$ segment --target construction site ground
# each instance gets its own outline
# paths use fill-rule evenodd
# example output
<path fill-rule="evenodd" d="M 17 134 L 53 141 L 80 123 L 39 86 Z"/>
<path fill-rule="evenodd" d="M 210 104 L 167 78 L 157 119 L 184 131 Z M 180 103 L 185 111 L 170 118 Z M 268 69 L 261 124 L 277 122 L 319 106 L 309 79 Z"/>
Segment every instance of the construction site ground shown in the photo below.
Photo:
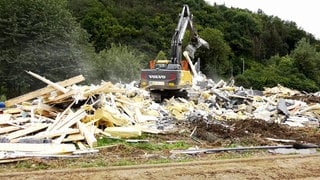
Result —
<path fill-rule="evenodd" d="M 125 142 L 125 140 L 111 139 L 102 138 L 98 140 L 98 153 L 90 153 L 79 157 L 59 158 L 46 158 L 35 157 L 18 161 L 3 163 L 0 164 L 0 179 L 114 179 L 166 179 L 170 178 L 181 179 L 206 179 L 210 178 L 225 179 L 297 179 L 305 178 L 314 179 L 319 178 L 320 162 L 319 148 L 316 153 L 305 155 L 293 153 L 286 155 L 275 154 L 265 150 L 231 151 L 215 153 L 183 154 L 174 154 L 170 152 L 173 150 L 181 150 L 191 148 L 198 149 L 227 147 L 252 146 L 274 146 L 280 143 L 268 140 L 265 138 L 286 139 L 295 140 L 300 143 L 307 143 L 320 144 L 320 132 L 319 128 L 310 128 L 306 127 L 300 128 L 257 120 L 244 120 L 207 123 L 200 118 L 187 123 L 183 122 L 176 124 L 180 127 L 178 132 L 165 134 L 143 134 L 138 140 L 146 140 L 149 142 Z M 190 138 L 190 133 L 196 128 L 192 138 Z"/>

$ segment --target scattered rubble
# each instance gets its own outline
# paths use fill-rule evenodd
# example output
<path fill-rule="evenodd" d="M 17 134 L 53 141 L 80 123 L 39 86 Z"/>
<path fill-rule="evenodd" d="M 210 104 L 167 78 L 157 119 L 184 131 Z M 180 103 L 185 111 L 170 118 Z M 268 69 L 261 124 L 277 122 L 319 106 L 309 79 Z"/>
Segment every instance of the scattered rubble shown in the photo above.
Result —
<path fill-rule="evenodd" d="M 79 150 L 90 152 L 97 144 L 97 136 L 125 138 L 139 137 L 143 132 L 156 134 L 161 133 L 175 132 L 179 130 L 179 123 L 186 122 L 193 126 L 189 128 L 194 130 L 193 135 L 201 138 L 205 132 L 206 140 L 213 141 L 230 136 L 240 127 L 244 127 L 248 121 L 255 122 L 257 127 L 251 126 L 240 133 L 248 134 L 256 128 L 263 128 L 263 122 L 276 129 L 281 133 L 282 124 L 293 127 L 306 127 L 319 128 L 320 110 L 320 98 L 319 93 L 309 94 L 286 88 L 280 85 L 260 91 L 234 86 L 233 82 L 227 83 L 222 80 L 216 83 L 210 79 L 205 79 L 188 90 L 189 99 L 175 98 L 167 99 L 161 103 L 154 102 L 151 98 L 149 92 L 135 86 L 134 82 L 127 84 L 114 84 L 102 81 L 100 85 L 76 85 L 85 80 L 81 75 L 56 83 L 31 72 L 26 72 L 34 77 L 48 84 L 48 86 L 12 99 L 5 101 L 5 108 L 0 109 L 0 148 L 0 159 L 8 159 L 8 153 L 17 152 L 19 157 L 79 154 Z M 221 132 L 225 136 L 208 138 L 212 130 Z"/>

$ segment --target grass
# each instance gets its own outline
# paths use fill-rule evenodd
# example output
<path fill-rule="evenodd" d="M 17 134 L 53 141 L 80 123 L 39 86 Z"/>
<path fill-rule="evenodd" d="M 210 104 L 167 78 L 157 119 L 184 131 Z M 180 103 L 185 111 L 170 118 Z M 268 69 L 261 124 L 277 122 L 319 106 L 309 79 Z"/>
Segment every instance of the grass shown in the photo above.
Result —
<path fill-rule="evenodd" d="M 35 163 L 32 161 L 30 161 L 26 160 L 28 161 L 23 161 L 19 162 L 16 164 L 16 168 L 21 169 L 26 169 L 41 170 L 47 169 L 51 166 L 41 163 Z"/>
<path fill-rule="evenodd" d="M 258 151 L 259 152 L 262 150 L 251 150 L 249 151 L 233 152 L 229 152 L 219 153 L 219 155 L 215 157 L 218 157 L 216 158 L 222 160 L 226 159 L 230 159 L 245 158 L 250 158 L 256 155 Z"/>
<path fill-rule="evenodd" d="M 117 139 L 102 137 L 101 139 L 100 137 L 97 141 L 97 145 L 98 147 L 112 145 L 119 144 L 123 144 L 125 141 L 121 139 Z"/>
<path fill-rule="evenodd" d="M 94 161 L 90 162 L 83 162 L 79 163 L 79 167 L 83 168 L 94 167 L 103 167 L 108 166 L 108 164 L 105 160 L 101 159 L 95 159 Z"/>
<path fill-rule="evenodd" d="M 32 165 L 31 161 L 21 161 L 23 162 L 18 162 L 16 166 L 18 169 L 29 169 L 33 166 Z"/>
<path fill-rule="evenodd" d="M 118 144 L 122 144 L 126 146 L 132 147 L 143 150 L 152 151 L 171 150 L 182 149 L 186 149 L 192 146 L 182 141 L 179 141 L 171 143 L 166 142 L 162 143 L 151 142 L 133 143 L 129 143 L 124 140 L 120 139 L 113 139 L 104 137 L 97 140 L 99 141 L 97 143 L 99 148 L 100 147 L 114 145 Z"/>
<path fill-rule="evenodd" d="M 126 166 L 139 164 L 137 162 L 129 160 L 120 160 L 118 161 L 117 161 L 111 164 L 113 166 Z"/>
<path fill-rule="evenodd" d="M 112 156 L 94 155 L 91 157 L 85 157 L 73 159 L 63 159 L 48 163 L 41 161 L 37 161 L 31 160 L 20 162 L 14 165 L 16 170 L 37 170 L 55 168 L 73 168 L 77 167 L 81 168 L 96 167 L 121 166 L 127 166 L 141 164 L 158 164 L 178 162 L 188 162 L 199 159 L 202 155 L 196 156 L 183 155 L 178 154 L 173 156 L 169 156 L 168 151 L 173 150 L 180 150 L 187 149 L 193 146 L 192 141 L 165 141 L 169 138 L 164 138 L 155 135 L 143 134 L 142 136 L 136 139 L 148 139 L 150 142 L 144 142 L 130 143 L 123 139 L 110 138 L 102 137 L 97 139 L 98 148 L 105 149 L 104 151 L 106 152 L 110 151 L 109 147 L 117 147 L 115 152 Z M 239 152 L 227 152 L 214 154 L 213 159 L 224 159 L 247 158 L 255 156 L 260 151 L 243 151 Z M 239 143 L 234 142 L 225 146 L 230 148 L 237 147 Z M 130 156 L 130 152 L 136 152 L 137 154 Z M 144 158 L 143 153 L 151 155 Z M 126 154 L 128 151 L 128 157 Z"/>
<path fill-rule="evenodd" d="M 127 143 L 129 146 L 144 150 L 154 151 L 169 150 L 184 149 L 186 149 L 192 146 L 187 144 L 186 143 L 181 141 L 176 141 L 178 142 L 170 143 Z"/>

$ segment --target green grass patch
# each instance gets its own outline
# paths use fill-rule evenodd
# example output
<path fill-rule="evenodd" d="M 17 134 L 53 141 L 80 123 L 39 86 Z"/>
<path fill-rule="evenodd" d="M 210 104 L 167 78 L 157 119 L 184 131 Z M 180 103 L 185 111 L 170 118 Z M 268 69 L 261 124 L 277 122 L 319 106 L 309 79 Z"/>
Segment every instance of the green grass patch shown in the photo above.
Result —
<path fill-rule="evenodd" d="M 228 144 L 223 147 L 225 148 L 235 148 L 239 147 L 239 145 L 234 143 L 230 143 L 232 144 Z"/>
<path fill-rule="evenodd" d="M 79 165 L 81 168 L 96 167 L 103 167 L 108 166 L 108 162 L 104 161 L 106 160 L 101 159 L 97 159 L 91 162 L 83 162 L 79 163 Z"/>
<path fill-rule="evenodd" d="M 102 137 L 103 138 L 98 138 L 97 143 L 97 145 L 98 147 L 103 146 L 118 144 L 122 144 L 125 143 L 125 140 L 119 139 L 110 138 Z"/>
<path fill-rule="evenodd" d="M 32 163 L 29 161 L 21 161 L 23 162 L 19 162 L 16 164 L 16 168 L 21 169 L 30 169 L 32 167 Z"/>
<path fill-rule="evenodd" d="M 47 169 L 51 166 L 41 163 L 33 163 L 32 161 L 26 160 L 28 161 L 23 161 L 19 162 L 16 164 L 16 168 L 21 169 L 26 169 L 41 170 Z"/>
<path fill-rule="evenodd" d="M 133 161 L 127 160 L 120 160 L 118 161 L 117 161 L 111 164 L 113 166 L 124 166 L 135 165 L 138 163 Z"/>
<path fill-rule="evenodd" d="M 104 146 L 121 144 L 139 149 L 151 151 L 169 150 L 182 149 L 186 149 L 190 147 L 192 146 L 182 141 L 179 141 L 171 143 L 166 143 L 168 142 L 162 143 L 143 142 L 133 143 L 129 143 L 122 139 L 115 139 L 103 137 L 97 140 L 98 147 Z"/>
<path fill-rule="evenodd" d="M 218 157 L 217 155 L 217 159 L 230 159 L 245 158 L 249 158 L 254 156 L 257 152 L 258 151 L 244 151 L 240 152 L 227 152 L 221 153 Z"/>
<path fill-rule="evenodd" d="M 182 141 L 178 141 L 174 143 L 127 143 L 129 146 L 144 150 L 154 151 L 167 150 L 185 149 L 186 149 L 192 146 Z"/>

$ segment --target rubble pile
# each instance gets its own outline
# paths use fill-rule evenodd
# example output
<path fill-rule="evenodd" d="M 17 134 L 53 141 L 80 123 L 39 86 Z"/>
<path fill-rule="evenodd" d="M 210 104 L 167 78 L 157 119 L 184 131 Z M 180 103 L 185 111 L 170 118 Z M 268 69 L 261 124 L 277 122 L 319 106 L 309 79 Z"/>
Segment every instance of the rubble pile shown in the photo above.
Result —
<path fill-rule="evenodd" d="M 15 156 L 12 152 L 18 152 L 28 156 L 75 154 L 87 151 L 97 146 L 97 135 L 110 137 L 127 138 L 140 136 L 142 132 L 153 133 L 165 133 L 179 130 L 176 122 L 187 121 L 194 121 L 200 117 L 205 122 L 209 124 L 214 121 L 241 121 L 251 119 L 255 119 L 292 126 L 305 127 L 319 127 L 320 112 L 319 93 L 309 94 L 289 89 L 279 85 L 273 88 L 267 88 L 263 91 L 259 91 L 235 86 L 232 82 L 228 83 L 222 81 L 216 82 L 206 79 L 187 90 L 189 99 L 175 98 L 167 99 L 161 103 L 157 103 L 151 99 L 149 92 L 136 86 L 134 82 L 129 84 L 114 84 L 102 81 L 100 85 L 76 85 L 85 80 L 81 75 L 56 83 L 31 72 L 27 73 L 48 84 L 48 86 L 12 99 L 5 101 L 5 107 L 0 115 L 0 159 Z"/>
<path fill-rule="evenodd" d="M 197 114 L 188 112 L 189 116 L 200 115 L 207 116 L 208 119 L 221 120 L 234 120 L 257 119 L 284 124 L 292 126 L 304 127 L 306 126 L 319 127 L 320 109 L 320 100 L 318 94 L 304 94 L 298 91 L 289 89 L 279 85 L 272 88 L 267 88 L 263 91 L 252 90 L 234 86 L 233 84 L 229 85 L 223 81 L 221 81 L 216 84 L 209 80 L 207 86 L 203 89 L 198 90 L 198 96 L 196 96 L 197 102 L 194 111 Z M 314 97 L 311 100 L 310 97 Z"/>

